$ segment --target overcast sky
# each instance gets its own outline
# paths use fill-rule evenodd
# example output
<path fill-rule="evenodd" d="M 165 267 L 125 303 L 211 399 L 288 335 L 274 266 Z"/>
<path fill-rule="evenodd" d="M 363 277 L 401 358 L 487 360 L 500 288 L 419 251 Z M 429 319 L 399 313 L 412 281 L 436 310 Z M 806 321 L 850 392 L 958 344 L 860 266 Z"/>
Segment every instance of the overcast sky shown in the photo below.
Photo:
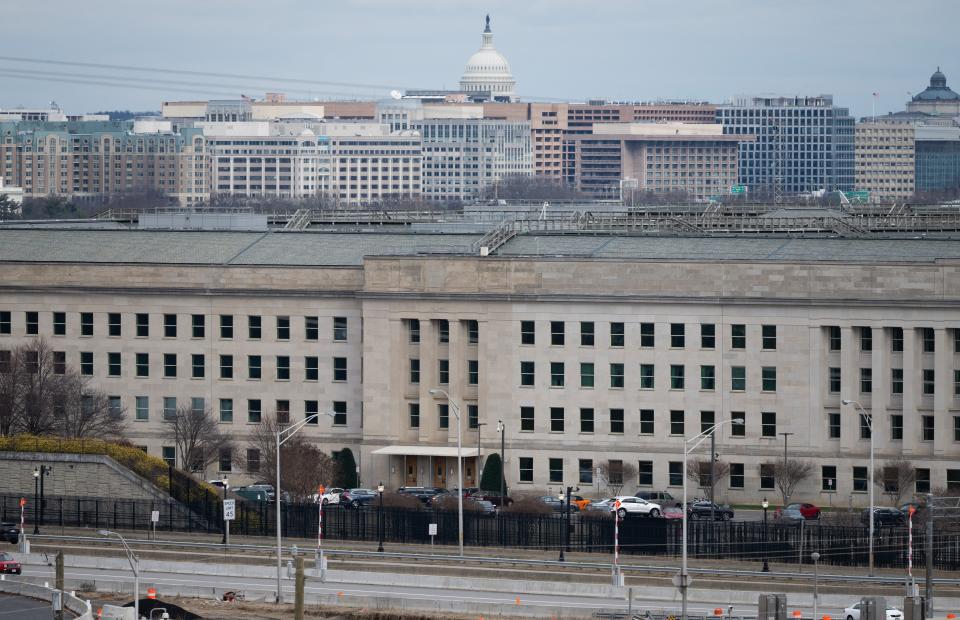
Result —
<path fill-rule="evenodd" d="M 467 59 L 480 45 L 484 14 L 490 13 L 497 47 L 510 62 L 521 97 L 572 100 L 599 97 L 611 100 L 693 99 L 721 102 L 741 93 L 833 94 L 838 105 L 848 106 L 857 117 L 871 113 L 872 92 L 880 93 L 878 112 L 902 109 L 906 98 L 924 88 L 938 64 L 954 88 L 960 91 L 960 0 L 486 0 L 171 0 L 149 4 L 136 0 L 3 0 L 4 35 L 0 40 L 0 56 L 169 69 L 173 74 L 0 60 L 0 107 L 39 106 L 53 99 L 69 112 L 109 109 L 157 110 L 162 100 L 259 96 L 267 89 L 285 91 L 296 97 L 386 97 L 391 88 L 455 88 Z M 349 86 L 285 83 L 263 77 L 353 83 Z M 189 76 L 181 71 L 208 72 L 232 77 Z"/>

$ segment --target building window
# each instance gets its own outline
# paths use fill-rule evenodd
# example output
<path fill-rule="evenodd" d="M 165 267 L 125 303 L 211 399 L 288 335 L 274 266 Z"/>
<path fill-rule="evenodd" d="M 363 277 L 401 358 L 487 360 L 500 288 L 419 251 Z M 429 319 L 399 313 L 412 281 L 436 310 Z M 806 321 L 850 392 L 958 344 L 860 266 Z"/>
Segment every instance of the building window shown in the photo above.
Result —
<path fill-rule="evenodd" d="M 654 423 L 655 415 L 653 409 L 640 409 L 640 435 L 654 435 Z"/>
<path fill-rule="evenodd" d="M 868 394 L 872 392 L 872 368 L 860 368 L 860 393 Z"/>
<path fill-rule="evenodd" d="M 192 337 L 194 338 L 201 339 L 205 337 L 205 316 L 200 314 L 192 314 Z"/>
<path fill-rule="evenodd" d="M 164 324 L 164 338 L 177 338 L 177 314 L 163 314 Z"/>
<path fill-rule="evenodd" d="M 915 482 L 915 493 L 920 494 L 930 493 L 930 470 L 927 468 L 916 468 L 915 473 L 916 477 Z"/>
<path fill-rule="evenodd" d="M 318 381 L 319 377 L 319 358 L 316 356 L 306 356 L 304 359 L 304 373 L 305 371 L 304 380 L 307 381 Z"/>
<path fill-rule="evenodd" d="M 232 339 L 234 332 L 234 319 L 233 315 L 219 315 L 220 339 Z"/>
<path fill-rule="evenodd" d="M 610 434 L 624 434 L 624 409 L 609 409 L 610 417 Z"/>
<path fill-rule="evenodd" d="M 868 492 L 868 468 L 863 466 L 853 466 L 852 470 L 853 492 Z"/>
<path fill-rule="evenodd" d="M 956 369 L 954 372 L 954 396 L 956 397 L 960 396 L 960 369 Z"/>
<path fill-rule="evenodd" d="M 204 378 L 205 374 L 205 356 L 202 354 L 191 354 L 191 378 L 198 379 Z"/>
<path fill-rule="evenodd" d="M 821 466 L 821 491 L 831 492 L 836 490 L 836 466 L 829 465 Z"/>
<path fill-rule="evenodd" d="M 891 430 L 891 440 L 903 440 L 903 414 L 894 414 L 890 416 Z"/>
<path fill-rule="evenodd" d="M 220 448 L 218 456 L 218 461 L 219 471 L 222 472 L 228 473 L 232 471 L 232 448 Z"/>
<path fill-rule="evenodd" d="M 564 362 L 550 362 L 551 376 L 551 387 L 563 387 L 565 382 L 564 369 Z"/>
<path fill-rule="evenodd" d="M 707 433 L 715 424 L 715 415 L 714 411 L 700 411 L 701 419 L 701 433 Z"/>
<path fill-rule="evenodd" d="M 759 465 L 760 487 L 761 490 L 770 490 L 774 489 L 775 483 L 775 465 L 768 463 Z"/>
<path fill-rule="evenodd" d="M 685 431 L 684 428 L 684 411 L 680 410 L 670 410 L 670 434 L 672 435 L 683 436 Z"/>
<path fill-rule="evenodd" d="M 673 323 L 671 326 L 671 348 L 684 348 L 685 344 L 685 325 Z"/>
<path fill-rule="evenodd" d="M 53 312 L 53 334 L 57 336 L 62 336 L 66 335 L 66 312 Z"/>
<path fill-rule="evenodd" d="M 438 339 L 439 344 L 449 344 L 449 321 L 445 319 L 441 319 L 436 321 L 437 325 Z"/>
<path fill-rule="evenodd" d="M 319 317 L 315 316 L 304 316 L 304 332 L 306 341 L 319 341 Z"/>
<path fill-rule="evenodd" d="M 135 396 L 135 419 L 139 421 L 145 421 L 149 420 L 149 396 Z"/>
<path fill-rule="evenodd" d="M 283 399 L 277 399 L 275 406 L 277 423 L 284 424 L 290 424 L 290 409 L 289 400 Z"/>
<path fill-rule="evenodd" d="M 407 319 L 408 335 L 408 339 L 409 343 L 414 344 L 420 343 L 420 323 L 419 319 Z"/>
<path fill-rule="evenodd" d="M 420 426 L 420 408 L 419 403 L 408 403 L 408 411 L 409 427 L 412 429 L 418 429 Z"/>
<path fill-rule="evenodd" d="M 712 391 L 715 389 L 715 367 L 711 365 L 703 365 L 701 368 L 701 390 Z"/>
<path fill-rule="evenodd" d="M 775 367 L 762 367 L 762 391 L 767 392 L 775 392 L 777 388 L 777 372 Z"/>
<path fill-rule="evenodd" d="M 746 416 L 744 411 L 733 411 L 731 414 L 731 420 L 742 420 L 740 423 L 733 421 L 731 424 L 731 436 L 736 437 L 745 437 L 746 421 Z"/>
<path fill-rule="evenodd" d="M 902 394 L 903 392 L 903 368 L 891 368 L 891 393 L 895 395 Z"/>
<path fill-rule="evenodd" d="M 173 446 L 162 446 L 162 459 L 166 462 L 168 466 L 176 467 L 176 448 Z"/>
<path fill-rule="evenodd" d="M 260 355 L 250 355 L 248 358 L 248 378 L 252 380 L 257 380 L 261 379 L 262 373 L 262 361 Z"/>
<path fill-rule="evenodd" d="M 653 486 L 653 461 L 638 461 L 638 486 Z"/>
<path fill-rule="evenodd" d="M 563 483 L 563 458 L 549 458 L 549 483 Z"/>
<path fill-rule="evenodd" d="M 701 338 L 701 348 L 706 349 L 715 349 L 715 324 L 700 324 Z"/>
<path fill-rule="evenodd" d="M 65 375 L 67 370 L 66 353 L 65 351 L 52 351 L 53 363 L 53 373 L 56 375 Z M 10 360 L 10 352 L 6 351 L 7 357 L 5 364 L 8 373 L 9 372 Z M 4 364 L 0 364 L 0 368 L 4 366 Z"/>
<path fill-rule="evenodd" d="M 731 326 L 731 349 L 746 349 L 746 329 L 744 324 L 735 324 Z"/>
<path fill-rule="evenodd" d="M 338 342 L 347 342 L 348 321 L 347 317 L 333 317 L 333 341 Z"/>
<path fill-rule="evenodd" d="M 196 415 L 199 414 L 203 414 L 206 410 L 206 406 L 204 397 L 192 397 L 191 400 L 191 412 Z"/>
<path fill-rule="evenodd" d="M 228 398 L 221 398 L 219 402 L 220 422 L 225 423 L 233 423 L 233 400 Z"/>
<path fill-rule="evenodd" d="M 533 406 L 522 406 L 520 409 L 520 430 L 523 432 L 534 432 L 534 423 L 535 411 Z"/>
<path fill-rule="evenodd" d="M 136 316 L 136 336 L 140 338 L 145 338 L 149 337 L 149 314 L 143 313 L 138 313 Z"/>
<path fill-rule="evenodd" d="M 177 397 L 164 396 L 162 402 L 162 412 L 163 418 L 168 420 L 174 418 L 177 413 Z"/>
<path fill-rule="evenodd" d="M 81 313 L 80 318 L 80 336 L 94 336 L 94 322 L 93 313 Z"/>
<path fill-rule="evenodd" d="M 594 322 L 580 322 L 580 345 L 586 347 L 590 347 L 594 346 L 594 331 L 595 327 Z"/>
<path fill-rule="evenodd" d="M 860 327 L 860 348 L 862 352 L 872 352 L 872 327 Z"/>
<path fill-rule="evenodd" d="M 11 321 L 11 311 L 0 311 L 0 334 L 5 335 L 10 335 L 12 330 Z"/>
<path fill-rule="evenodd" d="M 467 404 L 468 422 L 468 429 L 479 429 L 479 410 L 478 405 L 474 404 Z"/>
<path fill-rule="evenodd" d="M 276 316 L 276 338 L 280 341 L 285 341 L 290 339 L 290 320 L 289 316 Z"/>
<path fill-rule="evenodd" d="M 409 382 L 412 384 L 420 384 L 420 360 L 412 357 L 409 361 Z"/>
<path fill-rule="evenodd" d="M 838 413 L 827 413 L 828 431 L 828 438 L 833 439 L 839 439 L 841 436 L 841 415 Z"/>
<path fill-rule="evenodd" d="M 610 347 L 618 348 L 625 346 L 625 338 L 624 323 L 620 322 L 612 322 L 610 325 Z"/>
<path fill-rule="evenodd" d="M 745 478 L 745 473 L 744 464 L 740 463 L 731 463 L 729 471 L 729 484 L 731 489 L 740 489 L 744 488 Z"/>
<path fill-rule="evenodd" d="M 921 328 L 922 342 L 922 351 L 925 353 L 935 353 L 935 334 L 933 328 Z"/>
<path fill-rule="evenodd" d="M 934 441 L 935 435 L 935 429 L 934 416 L 930 415 L 923 415 L 921 417 L 922 429 L 921 427 L 922 434 L 921 439 L 924 441 Z"/>
<path fill-rule="evenodd" d="M 594 433 L 594 409 L 590 408 L 580 408 L 580 433 Z"/>
<path fill-rule="evenodd" d="M 775 350 L 777 347 L 777 327 L 774 325 L 762 325 L 762 350 Z"/>
<path fill-rule="evenodd" d="M 260 450 L 258 449 L 250 448 L 246 450 L 246 468 L 249 473 L 258 473 L 260 470 Z"/>
<path fill-rule="evenodd" d="M 449 429 L 449 408 L 448 404 L 438 404 L 438 425 L 440 429 Z"/>
<path fill-rule="evenodd" d="M 550 407 L 550 428 L 551 432 L 563 432 L 565 424 L 564 415 L 564 408 L 560 407 Z"/>
<path fill-rule="evenodd" d="M 468 360 L 468 384 L 474 386 L 479 385 L 479 364 L 478 360 Z"/>
<path fill-rule="evenodd" d="M 828 367 L 829 383 L 829 393 L 839 393 L 841 390 L 841 369 L 838 367 Z"/>
<path fill-rule="evenodd" d="M 164 369 L 164 378 L 175 378 L 177 375 L 177 354 L 166 353 L 163 355 Z"/>
<path fill-rule="evenodd" d="M 955 495 L 960 489 L 960 470 L 956 469 L 947 469 L 946 474 L 947 487 L 948 493 L 952 493 Z"/>
<path fill-rule="evenodd" d="M 261 316 L 253 315 L 248 317 L 248 338 L 252 340 L 259 340 L 262 336 L 262 320 Z"/>
<path fill-rule="evenodd" d="M 654 364 L 640 364 L 640 389 L 654 389 L 655 382 L 654 369 Z"/>
<path fill-rule="evenodd" d="M 922 369 L 922 385 L 923 395 L 935 395 L 935 373 L 934 369 Z"/>
<path fill-rule="evenodd" d="M 624 364 L 620 363 L 610 363 L 610 387 L 614 389 L 620 389 L 624 388 L 625 379 L 624 378 Z"/>
<path fill-rule="evenodd" d="M 872 414 L 863 414 L 861 412 L 858 416 L 859 420 L 860 438 L 866 440 L 871 438 L 872 432 Z"/>
<path fill-rule="evenodd" d="M 344 382 L 348 380 L 347 369 L 347 358 L 343 357 L 333 357 L 333 381 L 338 382 Z M 441 383 L 448 383 L 442 379 L 444 375 L 441 372 Z M 441 369 L 442 367 L 442 362 L 446 362 L 446 360 L 441 360 Z M 447 374 L 449 369 L 446 368 Z"/>
<path fill-rule="evenodd" d="M 891 330 L 891 348 L 893 353 L 903 352 L 904 345 L 903 338 L 903 328 L 899 327 L 893 327 Z"/>
<path fill-rule="evenodd" d="M 346 401 L 333 401 L 332 404 L 333 414 L 334 412 L 333 421 L 333 426 L 347 426 L 347 414 L 348 414 Z"/>
<path fill-rule="evenodd" d="M 563 346 L 565 343 L 565 323 L 562 321 L 551 321 L 551 345 L 556 346 Z"/>
<path fill-rule="evenodd" d="M 594 388 L 594 363 L 581 362 L 580 365 L 580 388 Z"/>
<path fill-rule="evenodd" d="M 777 431 L 776 412 L 761 412 L 761 436 L 764 437 L 775 438 L 777 435 Z"/>
<path fill-rule="evenodd" d="M 120 337 L 122 333 L 121 313 L 108 313 L 108 336 L 113 337 Z M 36 313 L 33 313 L 35 318 Z"/>
<path fill-rule="evenodd" d="M 646 348 L 653 348 L 655 345 L 655 338 L 654 323 L 641 323 L 640 325 L 641 347 Z"/>
<path fill-rule="evenodd" d="M 676 390 L 680 390 L 684 389 L 685 379 L 685 369 L 684 365 L 670 365 L 671 379 L 671 389 Z"/>
<path fill-rule="evenodd" d="M 829 350 L 832 351 L 841 351 L 841 330 L 839 326 L 828 326 Z"/>
<path fill-rule="evenodd" d="M 248 423 L 259 424 L 262 419 L 261 399 L 248 399 L 247 403 L 248 407 Z"/>
<path fill-rule="evenodd" d="M 672 461 L 668 463 L 668 482 L 669 486 L 682 486 L 684 474 L 683 471 L 683 463 Z"/>
<path fill-rule="evenodd" d="M 276 379 L 279 381 L 288 381 L 290 378 L 290 360 L 289 356 L 276 356 Z"/>
<path fill-rule="evenodd" d="M 110 352 L 107 354 L 108 358 L 108 376 L 113 377 L 121 377 L 121 354 L 118 352 Z"/>
<path fill-rule="evenodd" d="M 521 386 L 535 386 L 535 362 L 531 361 L 521 361 Z"/>
<path fill-rule="evenodd" d="M 519 467 L 519 482 L 533 482 L 533 457 L 521 457 L 518 459 Z"/>
<path fill-rule="evenodd" d="M 83 376 L 93 376 L 94 372 L 94 361 L 93 352 L 80 352 L 80 374 Z"/>
<path fill-rule="evenodd" d="M 521 321 L 521 344 L 526 345 L 535 345 L 535 321 Z"/>
<path fill-rule="evenodd" d="M 468 338 L 468 345 L 475 345 L 479 343 L 479 328 L 478 321 L 474 320 L 467 320 L 466 323 Z"/>
<path fill-rule="evenodd" d="M 745 367 L 741 366 L 731 366 L 731 391 L 745 391 L 746 388 Z"/>

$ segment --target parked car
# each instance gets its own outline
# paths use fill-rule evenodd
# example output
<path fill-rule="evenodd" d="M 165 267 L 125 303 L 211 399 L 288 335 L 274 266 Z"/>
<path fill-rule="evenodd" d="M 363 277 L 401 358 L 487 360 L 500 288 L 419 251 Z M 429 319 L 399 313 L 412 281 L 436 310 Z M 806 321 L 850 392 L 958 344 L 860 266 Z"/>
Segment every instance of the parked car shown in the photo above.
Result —
<path fill-rule="evenodd" d="M 661 516 L 662 510 L 660 505 L 634 496 L 618 496 L 611 504 L 610 510 L 615 511 L 618 517 L 622 519 L 629 515 L 646 516 L 657 518 Z M 615 502 L 620 502 L 618 508 Z"/>
<path fill-rule="evenodd" d="M 341 494 L 339 500 L 340 504 L 346 507 L 357 509 L 374 501 L 378 493 L 370 489 L 361 488 L 347 489 Z"/>
<path fill-rule="evenodd" d="M 22 570 L 21 564 L 16 560 L 15 560 L 11 554 L 4 552 L 0 552 L 0 573 L 6 573 L 21 574 Z"/>
<path fill-rule="evenodd" d="M 890 526 L 897 525 L 901 525 L 905 523 L 905 515 L 899 509 L 892 507 L 874 507 L 874 525 L 886 525 Z M 865 525 L 869 523 L 869 517 L 870 511 L 869 508 L 861 512 L 861 522 Z"/>
<path fill-rule="evenodd" d="M 446 498 L 452 497 L 452 498 L 456 499 L 456 492 L 451 493 L 448 489 L 438 489 L 436 493 L 428 497 L 426 501 L 426 506 L 433 506 Z M 466 498 L 463 499 L 474 499 L 472 498 Z"/>
<path fill-rule="evenodd" d="M 448 490 L 440 487 L 423 487 L 417 486 L 415 487 L 401 487 L 397 489 L 397 493 L 414 497 L 415 497 L 423 503 L 427 505 L 432 498 L 439 494 L 448 493 Z"/>
<path fill-rule="evenodd" d="M 592 512 L 596 511 L 609 512 L 611 511 L 611 507 L 614 500 L 612 499 L 602 499 L 604 500 L 599 500 L 589 503 L 585 509 L 587 511 Z"/>
<path fill-rule="evenodd" d="M 860 620 L 860 614 L 863 604 L 861 601 L 843 609 L 846 620 Z M 888 605 L 886 612 L 886 620 L 902 620 L 903 616 L 902 611 L 894 607 Z"/>
<path fill-rule="evenodd" d="M 906 502 L 899 508 L 905 519 L 909 516 L 909 511 L 911 507 L 914 509 L 914 518 L 917 518 L 922 512 L 926 510 L 926 504 L 917 502 Z"/>
<path fill-rule="evenodd" d="M 231 492 L 240 497 L 249 501 L 268 502 L 269 498 L 265 490 L 248 487 L 239 487 L 231 489 Z"/>
<path fill-rule="evenodd" d="M 662 517 L 665 519 L 682 519 L 684 514 L 683 509 L 677 506 L 664 506 L 662 509 Z"/>
<path fill-rule="evenodd" d="M 498 493 L 493 493 L 486 491 L 479 491 L 469 496 L 472 499 L 489 501 L 499 508 L 502 506 L 509 506 L 513 503 L 513 499 L 508 496 L 501 497 Z"/>
<path fill-rule="evenodd" d="M 330 504 L 339 505 L 342 493 L 346 490 L 341 488 L 330 488 L 325 490 L 324 494 L 315 496 L 315 501 L 318 501 L 326 506 Z"/>
<path fill-rule="evenodd" d="M 491 501 L 483 500 L 475 500 L 471 499 L 474 503 L 478 505 L 482 509 L 485 516 L 492 516 L 496 514 L 496 508 Z"/>
<path fill-rule="evenodd" d="M 558 497 L 551 495 L 538 497 L 539 501 L 543 503 L 551 508 L 556 512 L 562 512 L 565 506 L 565 503 L 558 499 Z"/>
<path fill-rule="evenodd" d="M 821 517 L 821 510 L 818 506 L 808 503 L 789 504 L 786 508 L 795 508 L 799 510 L 805 520 L 819 520 Z"/>
<path fill-rule="evenodd" d="M 571 495 L 571 503 L 579 510 L 584 510 L 592 501 L 583 497 L 578 495 Z"/>
<path fill-rule="evenodd" d="M 779 523 L 785 525 L 798 525 L 806 519 L 800 509 L 798 504 L 793 504 L 783 508 L 778 508 L 774 515 L 774 519 Z"/>
<path fill-rule="evenodd" d="M 480 487 L 467 487 L 463 489 L 463 493 L 464 497 L 469 497 L 476 493 L 480 491 Z"/>
<path fill-rule="evenodd" d="M 0 537 L 12 544 L 17 544 L 19 541 L 20 531 L 14 523 L 2 522 L 4 523 L 0 523 Z"/>
<path fill-rule="evenodd" d="M 267 495 L 268 501 L 272 502 L 275 501 L 275 490 L 272 484 L 263 482 L 259 482 L 254 484 L 246 486 L 247 489 L 260 490 L 264 491 Z"/>
<path fill-rule="evenodd" d="M 681 502 L 672 496 L 669 492 L 657 491 L 637 491 L 635 496 L 650 502 L 656 503 L 662 506 L 670 505 L 681 506 Z"/>
<path fill-rule="evenodd" d="M 690 504 L 688 508 L 688 518 L 705 519 L 709 519 L 713 515 L 714 520 L 723 521 L 733 520 L 734 512 L 728 505 L 718 505 L 708 501 L 701 501 Z"/>

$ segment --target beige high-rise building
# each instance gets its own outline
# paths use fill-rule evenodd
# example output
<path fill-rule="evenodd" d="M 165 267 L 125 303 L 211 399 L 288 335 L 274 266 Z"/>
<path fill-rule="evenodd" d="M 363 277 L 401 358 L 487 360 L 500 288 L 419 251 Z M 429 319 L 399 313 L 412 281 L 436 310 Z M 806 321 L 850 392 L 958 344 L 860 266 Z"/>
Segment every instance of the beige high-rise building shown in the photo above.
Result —
<path fill-rule="evenodd" d="M 856 189 L 870 192 L 871 199 L 884 200 L 894 200 L 910 198 L 915 192 L 915 128 L 913 123 L 905 122 L 893 122 L 879 120 L 860 122 L 855 127 L 855 167 Z"/>

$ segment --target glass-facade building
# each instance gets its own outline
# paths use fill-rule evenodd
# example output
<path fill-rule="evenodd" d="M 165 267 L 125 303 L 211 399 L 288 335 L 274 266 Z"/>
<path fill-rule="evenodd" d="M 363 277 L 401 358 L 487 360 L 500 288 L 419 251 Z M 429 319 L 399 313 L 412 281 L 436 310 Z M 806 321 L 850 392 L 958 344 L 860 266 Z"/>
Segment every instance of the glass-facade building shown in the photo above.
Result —
<path fill-rule="evenodd" d="M 918 140 L 916 144 L 915 159 L 916 163 L 915 178 L 916 191 L 923 192 L 948 190 L 960 188 L 960 140 Z"/>

